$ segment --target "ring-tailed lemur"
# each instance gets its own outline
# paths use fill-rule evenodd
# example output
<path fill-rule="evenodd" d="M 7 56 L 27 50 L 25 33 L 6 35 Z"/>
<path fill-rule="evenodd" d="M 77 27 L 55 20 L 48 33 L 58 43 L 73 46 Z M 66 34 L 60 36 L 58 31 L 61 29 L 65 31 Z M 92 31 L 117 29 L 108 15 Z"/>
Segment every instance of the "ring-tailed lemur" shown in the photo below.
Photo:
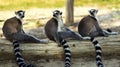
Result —
<path fill-rule="evenodd" d="M 19 66 L 20 67 L 38 67 L 36 66 L 31 64 L 27 64 L 22 56 L 22 54 L 21 54 L 19 45 L 18 41 L 14 40 L 16 41 L 13 41 L 13 47 L 14 45 L 13 51 L 14 49 L 14 55 L 15 53 L 17 63 Z"/>
<path fill-rule="evenodd" d="M 94 37 L 100 35 L 106 36 L 108 35 L 104 32 L 103 31 L 99 26 L 96 16 L 96 15 L 98 11 L 99 10 L 92 9 L 89 11 L 90 15 L 88 16 L 83 18 L 80 22 L 78 26 L 78 30 L 79 34 L 81 34 L 83 36 L 90 36 L 91 37 L 91 41 L 94 45 L 96 54 L 96 63 L 98 67 L 104 67 L 103 63 L 102 62 L 102 51 L 101 47 L 98 42 L 97 39 L 96 41 Z"/>
<path fill-rule="evenodd" d="M 39 39 L 31 35 L 26 34 L 23 29 L 22 27 L 23 27 L 22 23 L 22 19 L 24 18 L 25 11 L 21 10 L 15 12 L 16 16 L 6 20 L 4 24 L 2 29 L 3 33 L 6 38 L 7 39 L 12 42 L 14 41 L 12 40 L 16 40 L 20 42 L 21 43 L 22 42 L 23 43 L 27 43 L 25 42 L 30 43 L 48 43 L 48 40 L 45 40 Z"/>
<path fill-rule="evenodd" d="M 112 32 L 110 29 L 104 30 L 101 28 L 98 22 L 97 16 L 98 10 L 94 9 L 90 9 L 92 10 L 89 10 L 89 14 L 91 14 L 87 16 L 82 19 L 81 20 L 79 23 L 78 28 L 79 34 L 81 34 L 83 36 L 92 36 L 90 37 L 102 36 L 115 35 L 119 33 L 117 32 Z"/>
<path fill-rule="evenodd" d="M 49 20 L 45 26 L 45 32 L 48 38 L 53 41 L 57 42 L 58 44 L 63 46 L 65 54 L 65 67 L 70 67 L 71 63 L 70 65 L 71 59 L 71 54 L 70 49 L 66 41 L 65 40 L 59 33 L 60 32 L 65 29 L 63 25 L 62 18 L 61 14 L 62 16 L 62 12 L 58 11 L 60 10 L 55 10 L 53 13 L 53 17 Z"/>
<path fill-rule="evenodd" d="M 21 55 L 19 48 L 19 46 L 18 41 L 20 43 L 48 43 L 48 41 L 46 40 L 41 40 L 40 38 L 40 40 L 35 37 L 31 36 L 32 35 L 27 35 L 23 30 L 22 25 L 22 21 L 21 21 L 24 17 L 24 13 L 26 12 L 22 10 L 18 10 L 20 11 L 15 12 L 16 16 L 6 20 L 2 29 L 3 31 L 3 33 L 6 38 L 7 39 L 12 42 L 13 42 L 14 50 L 16 58 L 17 64 L 18 62 L 19 67 L 36 67 L 32 65 L 27 65 L 24 61 L 24 60 Z M 16 40 L 14 43 L 13 40 Z M 18 42 L 16 42 L 17 40 Z"/>

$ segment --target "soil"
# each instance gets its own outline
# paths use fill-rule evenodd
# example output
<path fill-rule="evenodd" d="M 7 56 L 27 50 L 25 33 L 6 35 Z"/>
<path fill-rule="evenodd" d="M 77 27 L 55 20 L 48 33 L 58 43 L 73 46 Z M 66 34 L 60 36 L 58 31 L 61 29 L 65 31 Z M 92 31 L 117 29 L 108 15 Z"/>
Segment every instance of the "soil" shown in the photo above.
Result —
<path fill-rule="evenodd" d="M 44 60 L 40 59 L 42 60 L 31 61 L 30 59 L 29 63 L 35 64 L 36 66 L 41 67 L 64 67 L 64 61 L 59 60 L 55 60 L 51 59 L 48 61 L 49 60 Z M 78 59 L 72 59 L 71 66 L 72 67 L 97 67 L 96 64 L 96 62 L 92 60 L 94 60 L 95 59 L 84 58 L 80 58 L 82 59 L 76 58 Z M 108 60 L 103 60 L 104 66 L 105 67 L 120 67 L 120 60 L 118 59 L 106 59 Z M 7 60 L 5 61 L 1 61 L 0 67 L 18 67 L 15 61 Z"/>

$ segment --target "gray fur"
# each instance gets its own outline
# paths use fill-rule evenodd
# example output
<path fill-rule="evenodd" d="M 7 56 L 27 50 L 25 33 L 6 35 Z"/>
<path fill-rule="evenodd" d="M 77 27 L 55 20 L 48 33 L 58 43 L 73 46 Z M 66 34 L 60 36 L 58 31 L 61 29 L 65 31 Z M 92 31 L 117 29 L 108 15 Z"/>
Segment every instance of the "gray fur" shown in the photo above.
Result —
<path fill-rule="evenodd" d="M 98 10 L 94 9 L 90 9 L 92 10 L 89 10 L 90 15 L 87 16 L 82 19 L 81 20 L 78 25 L 78 30 L 79 34 L 81 34 L 83 36 L 98 37 L 96 36 L 106 36 L 106 37 L 110 35 L 115 35 L 119 33 L 117 32 L 110 32 L 106 30 L 104 30 L 100 27 L 99 22 L 97 18 L 97 14 Z"/>
<path fill-rule="evenodd" d="M 25 11 L 20 10 L 15 12 L 16 16 L 11 18 L 7 19 L 4 24 L 2 29 L 3 33 L 7 40 L 11 41 L 12 43 L 14 39 L 15 40 L 16 40 L 20 42 L 21 43 L 48 43 L 48 40 L 45 40 L 39 39 L 31 35 L 26 34 L 23 29 L 22 27 L 23 27 L 22 23 L 22 19 L 24 18 Z"/>

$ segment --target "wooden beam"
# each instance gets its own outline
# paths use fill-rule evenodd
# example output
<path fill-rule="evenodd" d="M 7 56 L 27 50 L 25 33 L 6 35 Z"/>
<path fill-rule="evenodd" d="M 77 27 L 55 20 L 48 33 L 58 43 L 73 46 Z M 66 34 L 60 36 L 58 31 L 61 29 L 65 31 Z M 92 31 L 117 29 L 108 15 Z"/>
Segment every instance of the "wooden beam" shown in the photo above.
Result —
<path fill-rule="evenodd" d="M 31 43 L 21 44 L 20 47 L 22 51 L 23 55 L 25 58 L 26 59 L 32 59 L 30 60 L 34 59 L 33 60 L 37 59 L 36 60 L 41 58 L 44 59 L 65 59 L 63 58 L 64 56 L 64 51 L 62 47 L 58 47 L 56 43 L 52 42 L 48 43 L 50 44 L 43 44 Z M 120 35 L 112 35 L 114 36 L 104 37 L 100 37 L 96 38 L 99 42 L 102 47 L 103 53 L 103 58 L 116 58 L 120 59 Z M 94 47 L 90 41 L 78 41 L 72 40 L 67 43 L 69 43 L 72 55 L 72 58 L 84 58 L 82 57 L 86 58 L 84 57 L 91 58 L 95 58 L 95 53 L 94 49 L 95 51 Z M 0 58 L 1 56 L 0 60 L 4 60 L 7 59 L 5 60 L 11 59 L 13 60 L 14 59 L 13 50 L 12 44 L 4 39 L 0 39 Z"/>

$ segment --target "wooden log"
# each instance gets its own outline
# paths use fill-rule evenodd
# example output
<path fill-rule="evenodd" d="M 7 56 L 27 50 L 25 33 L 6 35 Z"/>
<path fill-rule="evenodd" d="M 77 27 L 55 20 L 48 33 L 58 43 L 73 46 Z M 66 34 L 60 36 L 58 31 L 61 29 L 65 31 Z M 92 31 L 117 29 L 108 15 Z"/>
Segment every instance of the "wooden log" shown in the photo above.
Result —
<path fill-rule="evenodd" d="M 40 59 L 63 59 L 64 55 L 64 51 L 62 47 L 58 47 L 56 43 L 52 42 L 48 43 L 50 44 L 43 44 L 31 43 L 21 44 L 20 47 L 22 51 L 22 53 L 26 60 L 27 59 L 35 60 Z M 113 36 L 105 37 L 98 37 L 96 38 L 99 42 L 102 47 L 103 53 L 103 57 L 104 59 L 109 58 L 115 58 L 120 59 L 120 35 L 111 35 Z M 72 58 L 95 58 L 95 51 L 94 47 L 90 41 L 78 41 L 72 40 L 67 43 L 69 43 L 72 55 Z M 0 38 L 0 60 L 4 60 L 7 59 L 5 60 L 12 59 L 13 61 L 14 57 L 12 44 L 8 41 L 2 38 L 1 40 Z"/>

